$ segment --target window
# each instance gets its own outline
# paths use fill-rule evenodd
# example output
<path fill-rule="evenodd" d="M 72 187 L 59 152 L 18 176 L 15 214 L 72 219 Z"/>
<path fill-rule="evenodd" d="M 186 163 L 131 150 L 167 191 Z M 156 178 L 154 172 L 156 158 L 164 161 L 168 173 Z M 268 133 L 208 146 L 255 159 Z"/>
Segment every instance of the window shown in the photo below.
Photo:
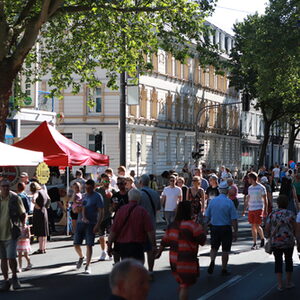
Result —
<path fill-rule="evenodd" d="M 93 134 L 89 134 L 88 139 L 88 149 L 92 151 L 95 151 L 95 135 Z"/>
<path fill-rule="evenodd" d="M 73 138 L 73 134 L 71 133 L 61 133 L 62 135 L 69 139 L 72 139 Z"/>
<path fill-rule="evenodd" d="M 88 146 L 89 150 L 101 153 L 104 153 L 104 148 L 103 143 L 102 132 L 98 132 L 97 134 L 89 134 L 88 137 Z"/>
<path fill-rule="evenodd" d="M 88 113 L 101 113 L 102 111 L 102 89 L 100 88 L 95 88 L 94 90 L 90 90 L 89 92 L 88 99 L 89 104 L 88 107 Z"/>
<path fill-rule="evenodd" d="M 31 84 L 30 83 L 26 83 L 25 86 L 25 92 L 26 96 L 30 96 L 31 94 Z"/>

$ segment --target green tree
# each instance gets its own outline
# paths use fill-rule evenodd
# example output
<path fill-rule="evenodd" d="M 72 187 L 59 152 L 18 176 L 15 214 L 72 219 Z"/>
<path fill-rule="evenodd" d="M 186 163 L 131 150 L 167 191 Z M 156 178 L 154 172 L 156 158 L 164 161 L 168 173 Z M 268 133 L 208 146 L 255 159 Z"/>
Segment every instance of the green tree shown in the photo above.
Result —
<path fill-rule="evenodd" d="M 264 138 L 261 146 L 259 160 L 259 165 L 263 165 L 269 138 L 270 129 L 273 123 L 283 117 L 300 110 L 299 92 L 300 90 L 300 30 L 298 26 L 299 14 L 299 0 L 271 0 L 264 16 L 260 16 L 257 14 L 249 16 L 241 23 L 236 24 L 234 28 L 236 43 L 231 55 L 232 62 L 231 77 L 231 85 L 243 90 L 252 99 L 257 99 L 256 107 L 262 111 L 264 122 Z"/>
<path fill-rule="evenodd" d="M 85 82 L 94 87 L 100 83 L 99 78 L 95 78 L 95 68 L 99 66 L 107 71 L 108 85 L 113 88 L 117 87 L 116 80 L 119 72 L 128 71 L 133 77 L 139 68 L 139 72 L 151 69 L 151 61 L 147 63 L 146 56 L 156 52 L 159 47 L 172 52 L 176 58 L 182 60 L 191 53 L 191 40 L 199 53 L 203 53 L 203 57 L 209 57 L 207 40 L 202 37 L 207 35 L 208 28 L 204 23 L 205 18 L 212 12 L 215 0 L 200 0 L 196 1 L 182 0 L 111 0 L 107 1 L 101 0 L 0 0 L 0 140 L 4 140 L 5 122 L 9 113 L 9 97 L 14 93 L 14 99 L 22 96 L 19 86 L 19 80 L 20 74 L 38 81 L 45 73 L 51 73 L 50 83 L 53 94 L 58 94 L 61 89 L 71 86 L 74 93 L 78 92 L 80 85 Z M 74 75 L 80 78 L 74 82 Z"/>

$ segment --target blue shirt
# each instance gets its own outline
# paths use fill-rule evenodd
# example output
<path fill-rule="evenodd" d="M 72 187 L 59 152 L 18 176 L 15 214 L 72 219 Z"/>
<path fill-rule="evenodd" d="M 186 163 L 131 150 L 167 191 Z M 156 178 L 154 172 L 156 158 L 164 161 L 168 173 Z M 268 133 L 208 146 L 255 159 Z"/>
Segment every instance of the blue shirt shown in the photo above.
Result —
<path fill-rule="evenodd" d="M 205 213 L 205 216 L 209 218 L 211 222 L 212 225 L 217 226 L 224 226 L 229 225 L 231 226 L 233 220 L 238 219 L 237 215 L 236 210 L 234 206 L 233 201 L 229 199 L 226 195 L 222 194 L 220 194 L 220 195 L 211 200 Z"/>
<path fill-rule="evenodd" d="M 204 178 L 202 178 L 201 183 L 201 188 L 205 189 L 203 190 L 206 191 L 209 186 L 209 185 L 208 181 Z"/>
<path fill-rule="evenodd" d="M 98 193 L 96 192 L 91 193 L 93 194 L 89 194 L 85 193 L 83 196 L 83 205 L 85 208 L 85 216 L 88 220 L 90 224 L 96 224 L 97 222 L 98 213 L 98 209 L 104 207 L 103 200 L 102 196 Z M 79 213 L 78 217 L 78 221 L 82 223 L 82 213 Z"/>

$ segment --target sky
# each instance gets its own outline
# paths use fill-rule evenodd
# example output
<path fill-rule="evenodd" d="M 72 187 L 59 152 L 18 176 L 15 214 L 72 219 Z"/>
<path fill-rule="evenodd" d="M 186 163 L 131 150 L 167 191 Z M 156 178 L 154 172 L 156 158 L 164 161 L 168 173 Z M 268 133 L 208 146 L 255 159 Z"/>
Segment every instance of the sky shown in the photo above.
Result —
<path fill-rule="evenodd" d="M 208 21 L 212 23 L 218 27 L 231 34 L 233 34 L 232 28 L 234 23 L 243 21 L 243 20 L 248 14 L 252 14 L 257 11 L 260 15 L 264 13 L 266 4 L 268 0 L 217 0 L 217 6 L 212 16 L 208 18 Z"/>

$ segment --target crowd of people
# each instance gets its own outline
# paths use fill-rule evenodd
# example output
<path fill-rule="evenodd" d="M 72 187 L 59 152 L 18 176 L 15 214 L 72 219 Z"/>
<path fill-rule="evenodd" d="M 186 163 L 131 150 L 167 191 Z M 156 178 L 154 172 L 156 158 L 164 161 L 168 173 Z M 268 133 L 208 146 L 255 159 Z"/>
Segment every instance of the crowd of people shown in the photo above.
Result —
<path fill-rule="evenodd" d="M 67 218 L 71 219 L 70 225 L 74 243 L 74 248 L 78 256 L 76 267 L 79 271 L 84 265 L 84 273 L 91 274 L 91 259 L 97 234 L 100 252 L 99 261 L 112 260 L 115 265 L 111 274 L 111 287 L 116 299 L 130 299 L 118 287 L 119 282 L 125 279 L 117 273 L 136 271 L 142 276 L 145 272 L 144 264 L 146 253 L 148 266 L 147 277 L 153 280 L 155 259 L 159 259 L 165 248 L 169 249 L 171 270 L 179 286 L 179 299 L 188 299 L 188 287 L 195 283 L 199 275 L 198 248 L 206 243 L 208 232 L 210 236 L 210 264 L 207 270 L 207 274 L 213 274 L 218 250 L 222 245 L 221 274 L 225 276 L 231 273 L 227 267 L 232 244 L 238 237 L 238 211 L 239 205 L 238 192 L 241 187 L 237 186 L 236 174 L 232 174 L 228 168 L 222 166 L 219 172 L 208 170 L 195 166 L 189 168 L 185 166 L 180 175 L 175 170 L 162 173 L 165 185 L 159 192 L 159 185 L 154 176 L 145 174 L 137 178 L 133 170 L 128 174 L 125 166 L 119 166 L 116 176 L 112 169 L 108 168 L 96 179 L 85 179 L 81 170 L 76 171 L 75 178 L 71 181 L 69 190 L 63 193 L 57 190 L 48 193 L 46 186 L 39 184 L 36 178 L 30 179 L 27 173 L 23 172 L 16 193 L 10 190 L 10 182 L 3 177 L 0 184 L 0 248 L 1 268 L 4 280 L 0 290 L 19 289 L 21 286 L 16 273 L 32 269 L 30 257 L 32 234 L 37 237 L 39 249 L 32 254 L 45 254 L 47 250 L 47 238 L 51 232 L 55 231 L 55 222 L 51 219 L 53 199 L 64 197 L 65 203 L 57 201 L 56 206 L 62 211 L 67 211 Z M 275 166 L 271 172 L 262 167 L 256 174 L 252 169 L 245 175 L 243 189 L 244 199 L 242 216 L 247 213 L 253 240 L 252 251 L 269 245 L 275 257 L 275 271 L 278 281 L 278 291 L 283 290 L 282 269 L 282 258 L 285 254 L 287 278 L 286 289 L 294 286 L 292 279 L 293 263 L 292 258 L 295 241 L 300 245 L 300 213 L 298 213 L 300 196 L 300 173 L 288 170 L 283 175 Z M 165 233 L 159 246 L 156 240 L 157 214 L 161 214 L 166 223 Z M 273 207 L 273 193 L 275 189 L 279 189 L 278 208 Z M 22 269 L 22 256 L 26 259 L 27 267 Z M 12 279 L 8 279 L 8 266 L 12 271 Z M 84 240 L 86 248 L 85 254 L 82 248 Z M 147 282 L 143 292 L 148 292 Z M 261 243 L 256 243 L 259 236 Z"/>

